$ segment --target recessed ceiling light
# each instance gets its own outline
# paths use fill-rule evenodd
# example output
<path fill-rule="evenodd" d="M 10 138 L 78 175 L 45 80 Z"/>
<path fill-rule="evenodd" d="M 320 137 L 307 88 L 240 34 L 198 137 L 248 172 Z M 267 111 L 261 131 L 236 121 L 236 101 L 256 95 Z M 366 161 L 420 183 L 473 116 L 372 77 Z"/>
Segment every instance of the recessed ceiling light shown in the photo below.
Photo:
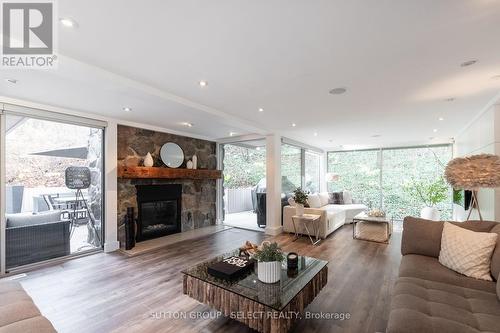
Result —
<path fill-rule="evenodd" d="M 319 135 L 318 134 L 317 132 L 314 132 L 314 135 L 315 137 Z"/>
<path fill-rule="evenodd" d="M 333 141 L 333 139 L 330 139 L 329 142 L 332 143 Z"/>
<path fill-rule="evenodd" d="M 258 110 L 259 112 L 263 112 L 265 110 L 263 108 L 259 108 Z"/>
<path fill-rule="evenodd" d="M 292 127 L 296 127 L 296 124 L 294 123 L 291 124 Z"/>
<path fill-rule="evenodd" d="M 60 21 L 63 26 L 68 27 L 72 28 L 77 27 L 77 23 L 73 20 L 69 18 L 61 18 Z"/>
<path fill-rule="evenodd" d="M 234 132 L 230 132 L 229 135 L 232 136 L 236 135 L 236 133 Z"/>
<path fill-rule="evenodd" d="M 128 112 L 132 111 L 132 108 L 128 107 L 123 107 L 122 110 L 126 112 Z"/>
<path fill-rule="evenodd" d="M 6 78 L 5 81 L 11 83 L 11 84 L 15 84 L 19 81 L 17 79 L 11 78 Z"/>
<path fill-rule="evenodd" d="M 200 82 L 199 80 L 199 85 L 202 87 L 206 87 L 208 84 L 208 82 L 203 80 L 201 80 Z"/>
<path fill-rule="evenodd" d="M 434 134 L 435 133 L 438 132 L 438 129 L 433 129 Z"/>
<path fill-rule="evenodd" d="M 452 102 L 456 100 L 456 98 L 452 97 L 445 99 L 446 102 Z"/>
<path fill-rule="evenodd" d="M 439 121 L 443 121 L 445 119 L 443 117 L 439 117 L 438 119 Z"/>
<path fill-rule="evenodd" d="M 256 147 L 256 150 L 259 151 L 260 151 L 261 148 L 260 147 Z"/>
<path fill-rule="evenodd" d="M 340 87 L 332 89 L 328 92 L 333 95 L 337 95 L 344 94 L 347 90 L 347 89 L 343 87 Z"/>
<path fill-rule="evenodd" d="M 460 64 L 462 65 L 459 66 L 463 67 L 467 67 L 475 64 L 479 61 L 477 60 L 468 60 L 470 61 L 466 61 Z"/>
<path fill-rule="evenodd" d="M 188 122 L 183 122 L 182 125 L 188 127 L 193 127 L 193 124 Z"/>

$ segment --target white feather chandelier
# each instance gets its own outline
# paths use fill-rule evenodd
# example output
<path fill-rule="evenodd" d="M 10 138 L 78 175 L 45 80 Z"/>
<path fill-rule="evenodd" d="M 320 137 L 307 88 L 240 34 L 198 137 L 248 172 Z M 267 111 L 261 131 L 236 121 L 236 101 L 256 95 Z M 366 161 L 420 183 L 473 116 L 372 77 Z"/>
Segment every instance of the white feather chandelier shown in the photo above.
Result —
<path fill-rule="evenodd" d="M 455 189 L 472 190 L 471 206 L 467 219 L 468 221 L 474 208 L 477 208 L 480 220 L 483 220 L 478 201 L 477 191 L 481 188 L 493 188 L 500 187 L 500 156 L 489 154 L 479 154 L 461 158 L 455 158 L 449 162 L 445 170 L 445 177 L 449 184 Z"/>

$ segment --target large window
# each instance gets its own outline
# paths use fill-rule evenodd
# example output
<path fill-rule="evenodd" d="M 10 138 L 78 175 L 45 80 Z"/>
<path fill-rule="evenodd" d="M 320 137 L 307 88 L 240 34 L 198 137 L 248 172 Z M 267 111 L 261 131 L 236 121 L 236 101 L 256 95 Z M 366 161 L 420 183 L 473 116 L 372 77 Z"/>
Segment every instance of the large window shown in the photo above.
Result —
<path fill-rule="evenodd" d="M 418 184 L 427 185 L 439 181 L 443 175 L 445 165 L 452 157 L 452 148 L 450 144 L 440 146 L 368 150 L 362 151 L 328 152 L 328 171 L 332 181 L 328 183 L 329 191 L 335 191 L 348 190 L 352 192 L 354 197 L 371 208 L 382 208 L 395 219 L 402 219 L 407 215 L 418 216 L 424 204 L 414 190 Z M 451 218 L 452 194 L 450 189 L 445 200 L 436 206 L 441 212 L 441 217 L 445 219 Z"/>
<path fill-rule="evenodd" d="M 320 188 L 320 168 L 321 158 L 318 153 L 292 145 L 286 144 L 282 144 L 281 151 L 281 164 L 282 186 L 282 191 L 287 194 L 300 187 L 312 193 L 319 192 Z"/>
<path fill-rule="evenodd" d="M 304 189 L 312 193 L 320 192 L 320 155 L 316 153 L 308 151 L 305 151 L 305 182 Z"/>
<path fill-rule="evenodd" d="M 285 193 L 289 193 L 301 186 L 302 170 L 301 172 L 302 164 L 302 153 L 300 148 L 287 144 L 283 144 L 281 148 L 281 165 L 282 187 L 282 191 Z"/>

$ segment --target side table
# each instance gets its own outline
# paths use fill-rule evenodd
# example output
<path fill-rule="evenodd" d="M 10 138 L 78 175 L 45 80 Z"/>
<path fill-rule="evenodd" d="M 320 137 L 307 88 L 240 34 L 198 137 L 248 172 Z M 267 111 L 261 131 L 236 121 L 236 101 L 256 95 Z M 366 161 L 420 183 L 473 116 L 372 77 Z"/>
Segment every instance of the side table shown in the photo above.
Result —
<path fill-rule="evenodd" d="M 304 214 L 300 216 L 296 215 L 292 216 L 292 220 L 294 228 L 295 233 L 295 237 L 294 241 L 299 238 L 299 234 L 297 230 L 297 223 L 301 223 L 307 232 L 307 236 L 308 236 L 310 240 L 312 245 L 317 245 L 321 240 L 319 237 L 321 215 L 311 214 Z M 310 223 L 312 226 L 313 235 L 312 236 L 308 226 Z M 311 237 L 314 236 L 315 240 Z"/>

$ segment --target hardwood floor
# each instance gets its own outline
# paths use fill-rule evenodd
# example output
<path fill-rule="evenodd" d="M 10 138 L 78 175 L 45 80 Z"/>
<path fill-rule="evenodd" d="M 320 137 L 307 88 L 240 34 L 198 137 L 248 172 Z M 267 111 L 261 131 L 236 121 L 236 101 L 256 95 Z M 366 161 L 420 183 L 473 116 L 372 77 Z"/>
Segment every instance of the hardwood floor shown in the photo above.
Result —
<path fill-rule="evenodd" d="M 210 308 L 182 294 L 182 277 L 180 271 L 189 266 L 239 246 L 246 240 L 258 243 L 267 237 L 262 233 L 238 229 L 231 229 L 196 240 L 178 243 L 156 251 L 135 257 L 128 257 L 119 253 L 99 254 L 70 261 L 60 265 L 31 272 L 21 282 L 43 313 L 54 325 L 59 332 L 173 332 L 177 333 L 190 332 L 253 332 L 241 324 L 228 318 L 189 318 L 190 314 L 201 313 L 208 317 Z M 356 240 L 352 240 L 352 226 L 346 225 L 317 246 L 312 246 L 305 237 L 293 242 L 292 236 L 285 234 L 272 238 L 280 243 L 285 251 L 293 251 L 329 261 L 329 282 L 307 310 L 313 312 L 350 313 L 350 320 L 302 319 L 292 332 L 381 332 L 385 331 L 391 292 L 396 278 L 400 259 L 400 233 L 395 232 L 389 245 Z M 187 312 L 188 318 L 182 319 L 167 318 L 167 313 Z"/>

